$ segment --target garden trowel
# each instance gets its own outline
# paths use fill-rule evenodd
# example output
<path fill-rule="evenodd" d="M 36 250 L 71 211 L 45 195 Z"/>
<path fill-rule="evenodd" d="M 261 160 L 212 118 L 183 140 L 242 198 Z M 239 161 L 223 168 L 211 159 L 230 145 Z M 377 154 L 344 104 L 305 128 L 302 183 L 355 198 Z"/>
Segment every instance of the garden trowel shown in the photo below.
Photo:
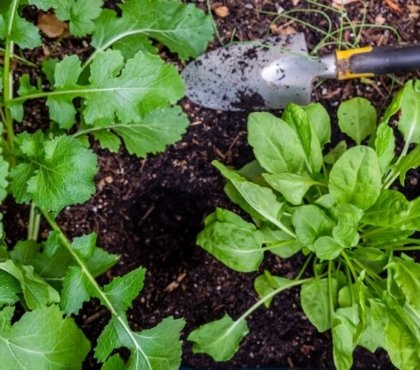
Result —
<path fill-rule="evenodd" d="M 191 101 L 208 108 L 233 111 L 248 110 L 280 109 L 292 102 L 303 105 L 310 103 L 313 80 L 317 77 L 342 80 L 411 70 L 420 68 L 420 45 L 371 47 L 337 51 L 333 54 L 317 58 L 309 56 L 304 36 L 301 32 L 291 35 L 272 37 L 254 42 L 233 44 L 207 53 L 191 63 L 183 70 L 182 75 L 186 84 L 186 95 Z"/>

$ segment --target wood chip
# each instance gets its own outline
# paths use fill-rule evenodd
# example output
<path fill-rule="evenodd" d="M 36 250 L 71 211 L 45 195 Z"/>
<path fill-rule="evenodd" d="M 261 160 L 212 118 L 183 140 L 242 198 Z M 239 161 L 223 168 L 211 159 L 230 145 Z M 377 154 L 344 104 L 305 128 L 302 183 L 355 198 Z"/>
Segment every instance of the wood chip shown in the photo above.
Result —
<path fill-rule="evenodd" d="M 420 14 L 420 6 L 418 5 L 407 5 L 407 7 L 409 11 L 409 17 L 412 19 L 418 19 Z"/>
<path fill-rule="evenodd" d="M 222 6 L 215 8 L 214 11 L 217 16 L 221 18 L 225 18 L 226 17 L 230 14 L 229 9 L 225 6 Z"/>
<path fill-rule="evenodd" d="M 393 10 L 398 13 L 401 13 L 402 11 L 398 4 L 395 2 L 391 0 L 384 0 L 385 4 Z"/>
<path fill-rule="evenodd" d="M 38 17 L 37 25 L 40 30 L 47 36 L 51 38 L 57 38 L 63 35 L 67 28 L 67 24 L 64 22 L 59 20 L 54 14 L 50 13 L 40 13 Z"/>
<path fill-rule="evenodd" d="M 362 1 L 360 0 L 332 0 L 332 5 L 335 7 L 340 7 L 353 3 Z"/>
<path fill-rule="evenodd" d="M 385 23 L 386 19 L 380 14 L 378 14 L 375 18 L 375 24 L 378 25 L 383 25 Z"/>

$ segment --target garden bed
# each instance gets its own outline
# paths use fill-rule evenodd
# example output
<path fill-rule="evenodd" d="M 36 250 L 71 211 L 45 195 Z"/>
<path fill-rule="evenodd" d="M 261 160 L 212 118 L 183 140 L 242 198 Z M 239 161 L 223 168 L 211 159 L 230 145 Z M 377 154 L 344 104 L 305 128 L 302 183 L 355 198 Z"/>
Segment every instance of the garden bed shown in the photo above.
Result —
<path fill-rule="evenodd" d="M 188 131 L 178 143 L 170 147 L 165 153 L 141 159 L 130 155 L 123 149 L 116 155 L 93 145 L 99 157 L 100 171 L 96 179 L 96 193 L 88 203 L 64 209 L 57 221 L 70 238 L 94 231 L 98 234 L 98 246 L 121 256 L 120 263 L 99 280 L 104 283 L 139 266 L 148 269 L 142 294 L 135 301 L 127 316 L 134 330 L 152 327 L 168 316 L 185 317 L 184 340 L 191 330 L 228 312 L 233 317 L 237 317 L 257 300 L 252 284 L 258 273 L 242 274 L 230 271 L 195 244 L 196 236 L 203 226 L 203 219 L 218 206 L 233 209 L 223 190 L 224 180 L 210 163 L 214 159 L 237 168 L 251 160 L 252 152 L 247 143 L 246 120 L 249 112 L 237 113 L 213 111 L 195 105 L 185 98 L 180 103 L 191 122 Z M 298 288 L 275 297 L 270 309 L 261 308 L 249 318 L 250 333 L 233 359 L 229 362 L 216 364 L 207 355 L 192 355 L 190 342 L 185 341 L 183 348 L 183 365 L 196 369 L 274 367 L 333 368 L 330 334 L 319 334 L 300 309 Z M 320 9 L 305 1 L 228 0 L 210 3 L 213 10 L 225 5 L 230 13 L 224 18 L 214 15 L 221 41 L 227 43 L 232 39 L 236 41 L 254 40 L 270 34 L 298 31 L 305 33 L 310 51 L 321 39 L 323 35 L 290 18 L 281 18 L 273 25 L 274 13 L 281 13 L 294 7 Z M 419 72 L 395 76 L 394 80 L 388 77 L 342 82 L 326 81 L 313 91 L 313 101 L 320 102 L 334 118 L 338 103 L 354 96 L 367 97 L 381 113 L 403 81 L 420 76 Z M 415 2 L 405 1 L 399 3 L 400 12 L 382 0 L 369 1 L 365 23 L 386 25 L 398 31 L 404 43 L 420 43 L 420 19 L 408 5 Z M 109 319 L 108 311 L 95 300 L 85 304 L 76 320 L 88 338 L 94 342 Z M 9 199 L 4 209 L 5 229 L 9 246 L 26 236 L 27 207 L 16 205 Z M 354 368 L 389 369 L 393 367 L 384 351 L 373 354 L 359 348 L 355 353 Z M 390 29 L 366 27 L 360 35 L 360 45 L 393 45 L 399 41 Z M 281 276 L 293 277 L 303 262 L 299 257 L 283 260 L 273 255 L 261 267 Z M 61 48 L 54 47 L 56 40 L 45 40 L 48 49 L 59 57 L 68 53 L 85 54 L 85 44 L 64 38 Z M 305 11 L 287 14 L 325 30 L 325 20 L 320 14 Z M 49 123 L 43 103 L 32 102 L 25 107 L 40 125 Z M 410 198 L 420 195 L 417 172 L 412 171 L 403 192 Z M 354 1 L 346 7 L 350 20 L 357 22 L 362 20 L 363 1 Z M 46 48 L 26 53 L 26 58 L 37 63 L 45 52 Z M 100 368 L 92 354 L 85 363 L 85 369 Z M 340 17 L 330 12 L 335 29 L 339 29 Z M 335 129 L 332 145 L 345 137 Z M 352 41 L 351 32 L 343 29 L 343 40 Z M 192 1 L 207 11 L 206 1 Z M 333 49 L 327 46 L 319 51 L 324 54 Z M 47 237 L 45 223 L 40 236 Z M 18 222 L 7 216 L 19 214 Z M 221 46 L 217 40 L 209 48 Z M 331 1 L 321 2 L 330 5 Z"/>

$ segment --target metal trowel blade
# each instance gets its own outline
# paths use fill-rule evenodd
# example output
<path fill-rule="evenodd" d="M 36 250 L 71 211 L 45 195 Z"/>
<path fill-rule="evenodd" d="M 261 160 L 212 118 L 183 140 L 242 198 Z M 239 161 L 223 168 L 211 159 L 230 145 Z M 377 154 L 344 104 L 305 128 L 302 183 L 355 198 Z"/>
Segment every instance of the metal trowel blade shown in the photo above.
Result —
<path fill-rule="evenodd" d="M 290 102 L 304 105 L 310 102 L 312 81 L 320 71 L 320 61 L 312 59 L 308 55 L 304 34 L 297 33 L 292 35 L 273 37 L 248 43 L 240 43 L 217 49 L 203 55 L 191 63 L 183 70 L 182 75 L 186 84 L 186 95 L 192 101 L 202 106 L 213 109 L 234 111 L 249 110 L 267 110 L 284 108 Z"/>

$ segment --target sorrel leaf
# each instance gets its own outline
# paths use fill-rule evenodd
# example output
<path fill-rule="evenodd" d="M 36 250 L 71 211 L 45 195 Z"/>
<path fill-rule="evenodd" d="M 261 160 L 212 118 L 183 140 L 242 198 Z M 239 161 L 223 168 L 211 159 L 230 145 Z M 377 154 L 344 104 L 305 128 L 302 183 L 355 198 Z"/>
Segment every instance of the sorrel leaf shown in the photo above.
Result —
<path fill-rule="evenodd" d="M 332 280 L 332 292 L 329 292 L 328 281 L 327 279 L 316 279 L 302 285 L 300 294 L 301 304 L 305 314 L 314 326 L 321 332 L 323 332 L 331 328 L 331 323 L 332 321 L 329 303 L 329 293 L 333 297 L 333 301 L 336 301 L 338 285 L 337 280 Z"/>
<path fill-rule="evenodd" d="M 252 113 L 249 117 L 248 121 L 249 143 L 253 148 L 255 156 L 263 168 L 271 173 L 293 172 L 298 173 L 302 172 L 305 166 L 306 155 L 296 132 L 284 121 L 268 113 Z"/>
<path fill-rule="evenodd" d="M 330 118 L 327 111 L 321 104 L 317 103 L 312 103 L 307 106 L 303 107 L 309 119 L 311 125 L 318 138 L 319 141 L 322 147 L 331 141 L 331 125 Z"/>
<path fill-rule="evenodd" d="M 208 353 L 215 361 L 227 361 L 232 358 L 238 349 L 240 344 L 243 339 L 249 332 L 246 321 L 242 320 L 233 321 L 231 317 L 226 313 L 221 319 L 205 324 L 192 332 L 188 337 L 189 341 L 193 342 L 193 353 Z"/>
<path fill-rule="evenodd" d="M 376 111 L 372 104 L 365 98 L 356 97 L 340 104 L 337 114 L 339 126 L 342 132 L 346 133 L 349 136 L 355 141 L 357 145 L 360 145 L 362 141 L 375 132 L 377 117 Z"/>
<path fill-rule="evenodd" d="M 378 197 L 382 186 L 381 177 L 382 177 L 378 158 L 374 150 L 365 146 L 356 146 L 346 151 L 337 161 L 331 170 L 329 181 L 329 189 L 332 196 L 339 202 L 352 204 L 361 209 L 366 209 L 373 205 Z"/>
<path fill-rule="evenodd" d="M 253 224 L 245 221 L 239 216 L 229 211 L 221 209 L 215 209 L 217 210 L 205 219 L 206 228 L 197 236 L 197 243 L 216 258 L 235 271 L 248 272 L 257 270 L 263 259 L 264 253 L 261 248 L 263 242 L 262 235 Z"/>

